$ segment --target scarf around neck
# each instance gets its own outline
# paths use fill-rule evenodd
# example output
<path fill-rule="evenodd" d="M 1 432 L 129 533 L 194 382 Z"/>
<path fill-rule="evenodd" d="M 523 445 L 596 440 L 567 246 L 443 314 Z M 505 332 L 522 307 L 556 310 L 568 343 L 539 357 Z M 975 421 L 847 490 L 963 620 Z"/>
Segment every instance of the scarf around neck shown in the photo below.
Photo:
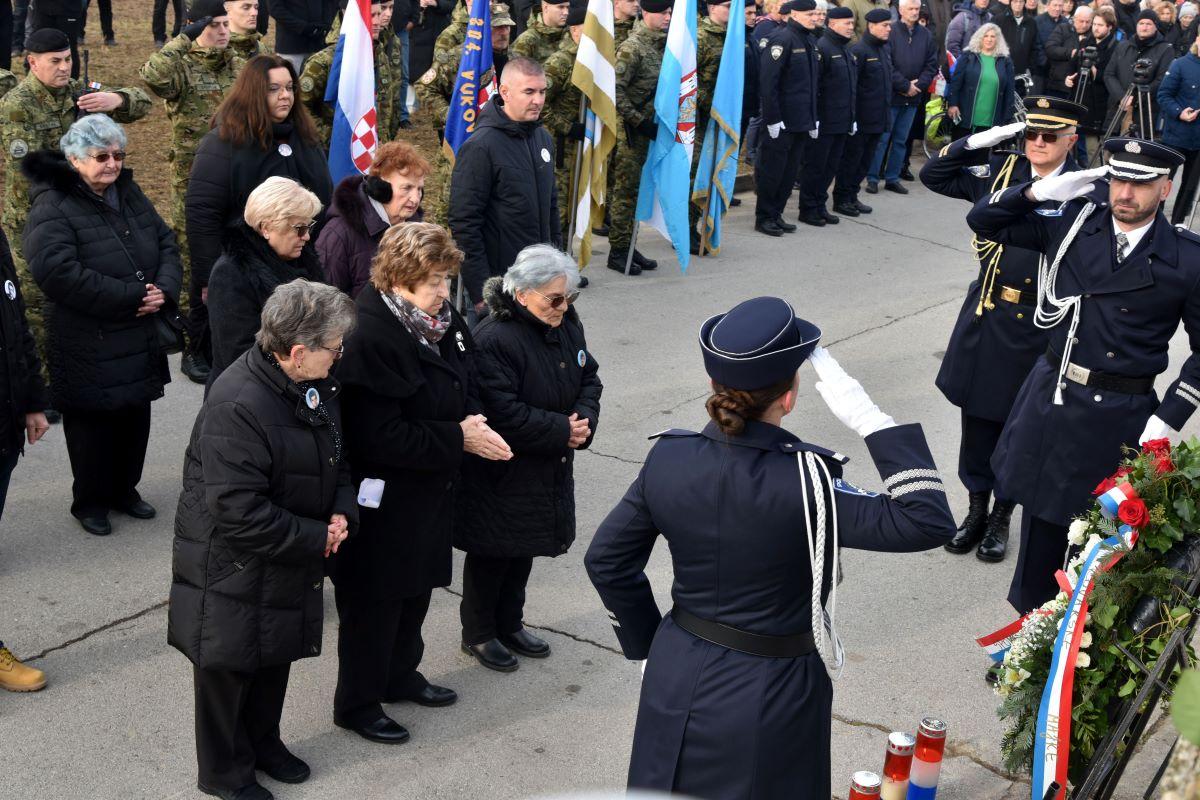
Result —
<path fill-rule="evenodd" d="M 381 293 L 384 302 L 396 317 L 417 341 L 435 353 L 441 355 L 437 345 L 445 334 L 451 323 L 450 307 L 448 302 L 444 302 L 436 317 L 431 316 L 400 295 L 392 293 Z"/>

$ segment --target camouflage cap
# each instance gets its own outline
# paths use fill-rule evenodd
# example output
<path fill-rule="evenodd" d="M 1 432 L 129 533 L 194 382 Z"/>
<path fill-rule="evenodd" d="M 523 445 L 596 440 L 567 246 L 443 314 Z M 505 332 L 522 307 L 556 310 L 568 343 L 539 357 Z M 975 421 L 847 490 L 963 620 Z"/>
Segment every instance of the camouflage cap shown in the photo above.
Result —
<path fill-rule="evenodd" d="M 491 18 L 493 27 L 515 26 L 516 22 L 511 15 L 509 7 L 506 3 L 491 3 Z"/>

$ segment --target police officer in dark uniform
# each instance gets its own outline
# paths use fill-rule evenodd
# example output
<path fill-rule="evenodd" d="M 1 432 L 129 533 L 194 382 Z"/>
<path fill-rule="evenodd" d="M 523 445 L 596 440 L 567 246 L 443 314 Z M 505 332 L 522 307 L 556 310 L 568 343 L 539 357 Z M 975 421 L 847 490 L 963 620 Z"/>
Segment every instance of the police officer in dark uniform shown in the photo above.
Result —
<path fill-rule="evenodd" d="M 630 788 L 670 791 L 697 798 L 777 798 L 827 800 L 830 796 L 831 671 L 840 671 L 842 659 L 835 617 L 839 546 L 895 552 L 928 550 L 949 540 L 955 528 L 942 485 L 919 424 L 897 426 L 817 343 L 821 332 L 780 299 L 761 296 L 704 322 L 700 332 L 701 349 L 714 392 L 706 404 L 712 420 L 699 434 L 677 429 L 659 434 L 638 477 L 595 534 L 584 564 L 613 620 L 625 657 L 646 662 L 628 779 Z M 816 387 L 835 415 L 864 438 L 890 496 L 857 489 L 840 478 L 845 456 L 801 440 L 780 426 L 797 401 L 798 369 L 810 355 L 819 380 Z M 660 534 L 667 541 L 674 567 L 673 609 L 663 617 L 643 569 Z"/>
<path fill-rule="evenodd" d="M 800 187 L 800 222 L 818 227 L 839 222 L 839 218 L 826 209 L 829 187 L 840 164 L 847 139 L 856 133 L 855 121 L 857 70 L 850 48 L 854 26 L 854 15 L 849 7 L 834 6 L 829 9 L 825 28 L 817 42 L 819 57 L 818 82 L 818 136 L 807 141 Z"/>
<path fill-rule="evenodd" d="M 1049 333 L 1034 322 L 1040 252 L 978 239 L 971 241 L 978 258 L 978 275 L 970 285 L 957 319 L 935 384 L 949 401 L 961 409 L 959 476 L 969 495 L 969 510 L 957 534 L 945 549 L 959 555 L 975 549 L 978 558 L 986 562 L 1000 562 L 1006 555 L 1010 518 L 1015 504 L 1000 492 L 992 498 L 996 480 L 990 462 L 1016 395 L 1034 363 L 1045 352 Z M 1078 137 L 1075 129 L 1088 110 L 1083 106 L 1057 97 L 1026 97 L 1027 122 L 1000 126 L 954 141 L 926 163 L 920 174 L 921 181 L 935 193 L 972 202 L 1010 186 L 1078 169 L 1070 154 Z M 988 149 L 1018 137 L 1024 142 L 1024 153 Z"/>
<path fill-rule="evenodd" d="M 756 230 L 775 237 L 795 231 L 797 226 L 784 220 L 782 216 L 799 170 L 806 140 L 817 137 L 817 101 L 816 82 L 818 58 L 814 28 L 816 23 L 815 0 L 789 0 L 780 8 L 789 14 L 788 22 L 771 33 L 761 54 L 760 69 L 760 98 L 762 106 L 762 123 L 767 135 L 761 141 L 755 166 L 756 202 Z"/>
<path fill-rule="evenodd" d="M 1110 155 L 1109 165 L 1023 183 L 983 198 L 968 215 L 968 224 L 981 238 L 1047 253 L 1046 290 L 1038 309 L 1038 323 L 1050 326 L 1050 342 L 1045 355 L 1038 359 L 1019 392 L 993 458 L 998 492 L 1022 504 L 1021 549 L 1008 600 L 1021 612 L 1029 611 L 1057 593 L 1054 571 L 1063 564 L 1068 522 L 1090 506 L 1093 488 L 1117 467 L 1124 448 L 1179 430 L 1200 404 L 1200 236 L 1171 226 L 1160 208 L 1171 191 L 1171 177 L 1185 156 L 1165 146 L 1140 139 L 1116 138 L 1104 143 Z M 1192 353 L 1160 402 L 1153 389 L 1154 378 L 1168 368 L 1168 345 L 1181 320 L 1188 333 Z M 1108 172 L 1107 204 L 1087 197 Z"/>

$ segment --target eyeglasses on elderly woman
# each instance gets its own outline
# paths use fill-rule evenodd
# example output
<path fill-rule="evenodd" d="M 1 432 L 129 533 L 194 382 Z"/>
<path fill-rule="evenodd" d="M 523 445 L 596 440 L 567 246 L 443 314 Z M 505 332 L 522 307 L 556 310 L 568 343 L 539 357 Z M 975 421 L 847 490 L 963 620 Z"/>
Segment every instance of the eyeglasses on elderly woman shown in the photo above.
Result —
<path fill-rule="evenodd" d="M 546 295 L 535 289 L 529 290 L 546 300 L 552 309 L 556 310 L 573 304 L 577 300 L 580 295 L 580 291 L 575 291 L 565 294 Z"/>

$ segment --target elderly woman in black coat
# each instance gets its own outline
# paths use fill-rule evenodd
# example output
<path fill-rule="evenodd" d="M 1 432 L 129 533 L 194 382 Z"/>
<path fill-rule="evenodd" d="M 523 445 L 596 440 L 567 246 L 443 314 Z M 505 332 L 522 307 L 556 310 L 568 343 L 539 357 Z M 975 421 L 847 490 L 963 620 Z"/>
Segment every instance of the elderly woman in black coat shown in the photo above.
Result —
<path fill-rule="evenodd" d="M 565 554 L 575 537 L 573 454 L 591 443 L 598 421 L 602 388 L 594 356 L 587 349 L 583 327 L 572 304 L 578 295 L 579 273 L 571 258 L 549 245 L 533 245 L 522 250 L 504 276 L 488 279 L 483 292 L 491 313 L 474 329 L 480 395 L 487 423 L 509 443 L 515 456 L 509 462 L 488 462 L 472 457 L 464 468 L 464 485 L 454 532 L 455 546 L 466 552 L 460 613 L 463 630 L 463 648 L 487 668 L 507 672 L 518 668 L 513 653 L 536 658 L 549 656 L 549 644 L 525 630 L 522 623 L 525 590 L 534 557 Z"/>
<path fill-rule="evenodd" d="M 27 155 L 20 166 L 30 180 L 32 205 L 22 240 L 32 275 L 46 297 L 45 320 L 52 403 L 61 413 L 74 482 L 71 512 L 89 534 L 111 534 L 110 509 L 141 519 L 153 518 L 156 511 L 138 492 L 150 430 L 151 402 L 163 396 L 171 375 L 160 341 L 159 324 L 175 311 L 181 285 L 181 265 L 175 237 L 124 166 L 127 138 L 120 126 L 105 115 L 93 114 L 77 120 L 60 140 L 62 152 L 44 151 Z"/>
<path fill-rule="evenodd" d="M 467 452 L 485 459 L 507 460 L 512 450 L 481 418 L 472 363 L 474 346 L 463 320 L 449 301 L 449 279 L 457 274 L 463 257 L 444 227 L 419 222 L 395 225 L 383 235 L 373 262 L 370 281 L 358 295 L 359 323 L 338 373 L 344 388 L 345 440 L 359 494 L 361 525 L 353 545 L 336 556 L 333 575 L 339 616 L 339 676 L 334 702 L 335 723 L 375 742 L 398 743 L 408 739 L 408 732 L 384 713 L 381 704 L 408 700 L 426 706 L 446 706 L 456 701 L 455 691 L 430 684 L 417 669 L 423 654 L 421 631 L 433 588 L 450 584 L 452 567 L 452 533 L 460 467 Z"/>
<path fill-rule="evenodd" d="M 255 780 L 256 768 L 279 781 L 296 784 L 307 779 L 311 769 L 281 743 L 279 727 L 291 662 L 321 652 L 324 560 L 338 549 L 356 520 L 355 496 L 344 454 L 338 383 L 328 376 L 356 319 L 352 301 L 334 287 L 298 279 L 277 288 L 264 307 L 255 346 L 246 352 L 216 380 L 197 418 L 185 456 L 183 484 L 177 509 L 167 639 L 193 663 L 199 789 L 207 793 L 240 800 L 268 800 L 272 795 Z"/>

